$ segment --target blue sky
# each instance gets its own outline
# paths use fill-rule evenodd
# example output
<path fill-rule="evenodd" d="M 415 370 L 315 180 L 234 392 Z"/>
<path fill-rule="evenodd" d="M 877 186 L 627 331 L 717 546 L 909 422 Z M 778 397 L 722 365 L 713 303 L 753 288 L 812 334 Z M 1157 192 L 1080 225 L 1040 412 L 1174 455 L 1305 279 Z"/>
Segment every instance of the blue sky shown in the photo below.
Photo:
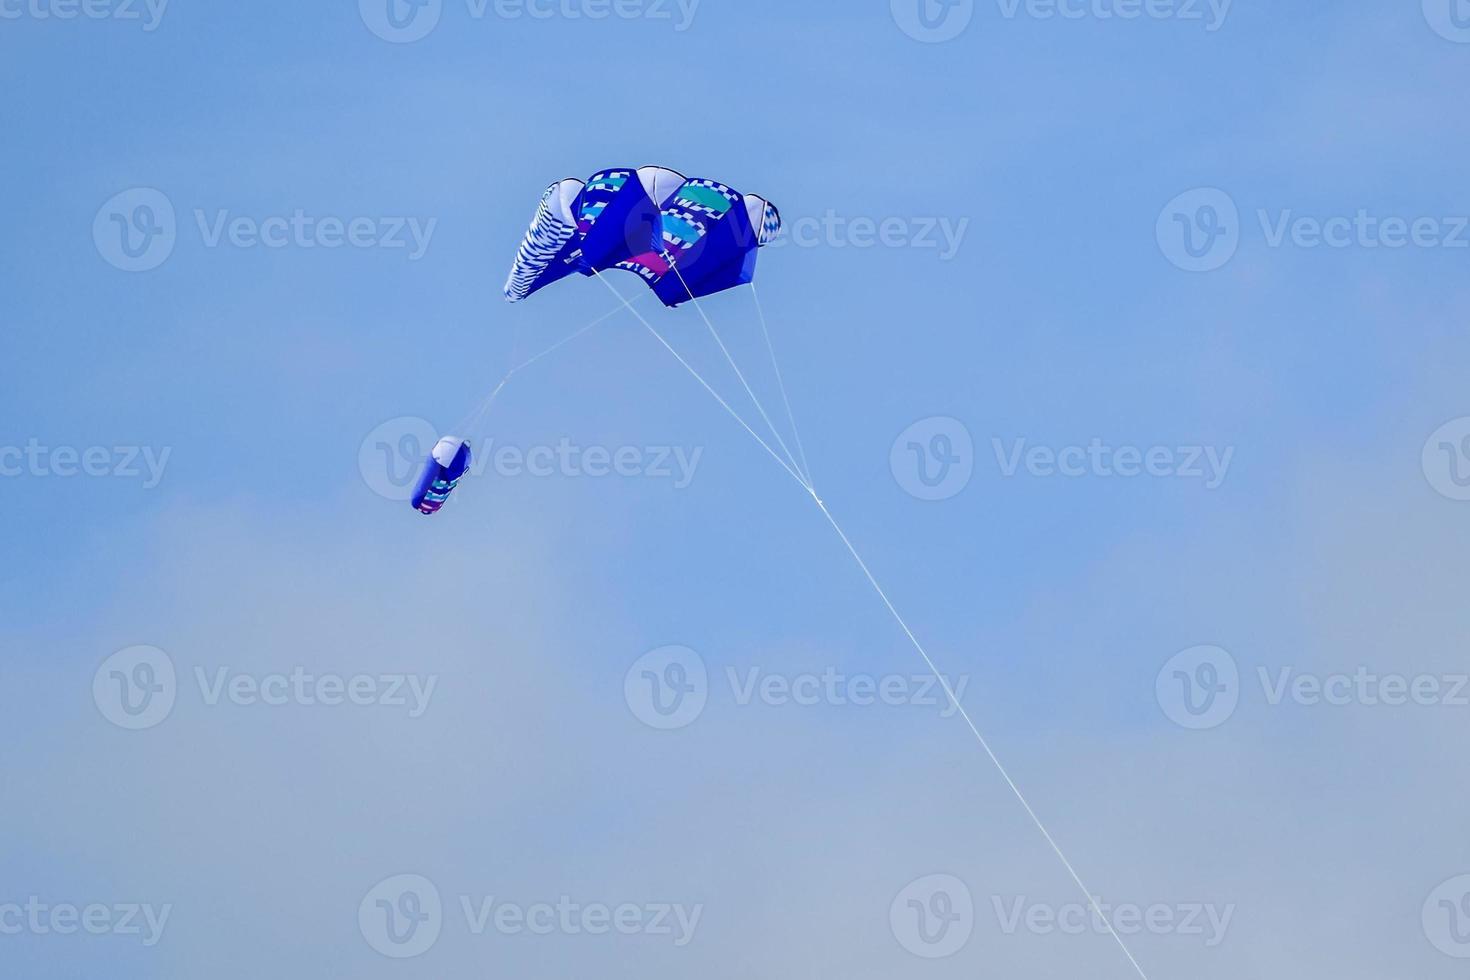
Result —
<path fill-rule="evenodd" d="M 1104 930 L 1050 928 L 1081 896 L 960 720 L 924 699 L 925 667 L 810 499 L 625 312 L 515 375 L 477 435 L 483 447 L 631 450 L 639 476 L 483 471 L 432 521 L 398 501 L 377 442 L 412 448 L 463 418 L 511 365 L 617 307 L 596 281 L 569 281 L 512 307 L 499 294 L 517 243 L 547 183 L 613 166 L 665 165 L 771 198 L 787 218 L 788 238 L 760 256 L 758 283 L 817 488 L 1094 892 L 1170 922 L 1126 938 L 1147 976 L 1451 977 L 1470 947 L 1462 735 L 1470 404 L 1465 392 L 1466 134 L 1456 124 L 1470 53 L 1449 1 L 1286 10 L 1268 3 L 1088 4 L 926 3 L 947 40 L 923 40 L 916 0 L 796 6 L 761 0 L 431 4 L 395 36 L 382 3 L 95 5 L 0 1 L 4 302 L 0 307 L 0 482 L 6 562 L 0 608 L 4 850 L 0 860 L 0 967 L 12 977 L 385 977 L 635 971 L 645 976 L 1137 976 Z M 461 902 L 522 910 L 561 898 L 586 906 L 700 910 L 684 944 L 642 919 L 631 935 L 476 926 Z M 123 930 L 56 936 L 6 914 L 34 897 L 45 905 L 170 908 L 156 945 Z M 171 711 L 132 731 L 107 706 L 115 655 L 139 647 L 174 671 Z M 433 883 L 439 935 L 413 958 L 382 955 L 375 896 L 405 893 L 402 874 Z M 661 731 L 635 692 L 668 646 L 704 669 L 703 708 L 686 726 Z M 783 416 L 748 289 L 704 304 L 774 418 Z M 753 425 L 759 422 L 694 309 L 668 310 L 638 307 Z M 919 500 L 908 442 L 959 432 L 967 483 Z M 367 703 L 326 704 L 288 688 L 295 674 L 374 683 Z M 1169 694 L 1202 660 L 1225 671 L 1227 712 Z M 113 215 L 168 229 L 132 272 Z M 852 704 L 854 677 L 897 685 L 900 703 Z M 1154 474 L 1119 475 L 1117 449 L 1155 455 Z M 835 676 L 808 705 L 780 692 Z M 418 712 L 388 693 L 431 683 Z M 1209 270 L 1189 272 L 1184 227 Z M 1389 675 L 1423 694 L 1395 705 Z M 250 693 L 284 678 L 281 705 Z"/>

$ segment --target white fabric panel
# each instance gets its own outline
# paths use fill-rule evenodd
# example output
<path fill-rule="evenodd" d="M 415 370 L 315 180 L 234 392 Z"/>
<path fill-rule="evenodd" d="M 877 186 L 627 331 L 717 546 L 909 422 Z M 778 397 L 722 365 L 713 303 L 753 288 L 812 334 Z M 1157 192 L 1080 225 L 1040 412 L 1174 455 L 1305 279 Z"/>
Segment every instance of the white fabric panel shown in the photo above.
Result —
<path fill-rule="evenodd" d="M 441 466 L 448 467 L 453 463 L 455 457 L 464 443 L 464 440 L 454 437 L 444 437 L 436 445 L 431 455 Z"/>
<path fill-rule="evenodd" d="M 575 200 L 585 187 L 585 182 L 574 178 L 567 178 L 560 182 L 554 195 L 553 213 L 566 224 L 575 224 L 572 206 Z"/>
<path fill-rule="evenodd" d="M 671 169 L 653 166 L 639 168 L 637 174 L 651 200 L 662 207 L 687 180 L 683 175 Z"/>

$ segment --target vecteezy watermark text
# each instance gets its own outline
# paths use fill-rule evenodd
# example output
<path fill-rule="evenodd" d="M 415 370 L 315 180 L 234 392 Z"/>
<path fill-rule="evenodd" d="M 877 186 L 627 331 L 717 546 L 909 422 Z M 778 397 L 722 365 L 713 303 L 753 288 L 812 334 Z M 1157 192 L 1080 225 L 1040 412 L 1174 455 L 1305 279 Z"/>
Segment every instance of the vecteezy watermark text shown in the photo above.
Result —
<path fill-rule="evenodd" d="M 408 717 L 418 719 L 427 711 L 438 683 L 438 675 L 394 674 L 356 674 L 351 676 L 310 672 L 304 667 L 297 667 L 286 673 L 269 673 L 259 676 L 233 671 L 227 667 L 216 668 L 211 674 L 196 666 L 194 676 L 204 703 L 212 707 L 224 702 L 243 707 L 280 707 L 289 705 L 334 707 L 341 706 L 406 708 Z"/>
<path fill-rule="evenodd" d="M 146 446 L 46 446 L 33 437 L 23 446 L 0 446 L 0 478 L 72 478 L 80 476 L 96 478 L 141 479 L 143 489 L 154 489 L 161 483 L 172 452 L 170 447 L 157 448 Z"/>
<path fill-rule="evenodd" d="M 497 446 L 494 440 L 486 440 L 484 453 L 471 468 L 472 475 L 483 475 L 488 465 L 499 476 L 510 478 L 526 476 L 541 478 L 560 477 L 575 478 L 650 478 L 670 481 L 675 489 L 684 490 L 692 483 L 703 454 L 703 447 L 659 446 L 583 447 L 563 437 L 556 445 L 542 445 L 525 448 L 510 444 Z"/>
<path fill-rule="evenodd" d="M 142 903 L 93 903 L 80 906 L 68 902 L 50 903 L 33 894 L 23 903 L 12 902 L 0 903 L 0 936 L 68 936 L 72 935 L 138 937 L 144 947 L 155 947 L 161 941 L 174 907 L 171 903 L 158 906 Z"/>
<path fill-rule="evenodd" d="M 1036 20 L 1060 20 L 1134 21 L 1138 20 L 1171 21 L 1202 24 L 1207 32 L 1216 32 L 1224 26 L 1235 0 L 995 0 L 1002 16 L 1008 21 L 1024 17 Z"/>
<path fill-rule="evenodd" d="M 1456 251 L 1470 248 L 1470 215 L 1386 214 L 1360 206 L 1349 213 L 1318 215 L 1302 214 L 1291 208 L 1257 209 L 1254 215 L 1263 244 L 1269 249 L 1395 251 L 1407 249 Z M 1156 222 L 1156 239 L 1163 254 L 1173 265 L 1190 272 L 1211 272 L 1232 261 L 1249 230 L 1234 199 L 1219 188 L 1199 188 L 1182 193 L 1165 205 Z"/>
<path fill-rule="evenodd" d="M 422 219 L 410 216 L 356 217 L 316 216 L 299 208 L 288 214 L 262 217 L 234 214 L 225 208 L 209 213 L 197 208 L 193 213 L 203 243 L 209 248 L 217 248 L 224 244 L 240 249 L 265 248 L 337 249 L 341 248 L 407 250 L 407 261 L 418 261 L 426 253 L 438 222 L 437 218 Z"/>
<path fill-rule="evenodd" d="M 420 261 L 429 249 L 439 219 L 389 215 L 322 215 L 300 207 L 281 214 L 243 215 L 226 208 L 195 208 L 191 213 L 200 244 L 207 249 L 270 250 L 296 249 L 301 250 L 377 249 L 404 253 L 408 261 Z M 115 195 L 99 209 L 93 223 L 93 242 L 100 256 L 111 265 L 126 272 L 148 272 L 161 266 L 173 255 L 182 233 L 173 201 L 156 188 L 134 188 Z"/>
<path fill-rule="evenodd" d="M 994 0 L 995 9 L 1003 20 L 1069 21 L 1126 22 L 1142 20 L 1179 22 L 1187 24 L 1203 24 L 1207 32 L 1215 32 L 1223 28 L 1234 0 Z M 890 0 L 892 16 L 901 30 L 916 40 L 928 43 L 940 43 L 955 39 L 967 30 L 976 14 L 977 0 Z"/>
<path fill-rule="evenodd" d="M 427 713 L 438 684 L 438 676 L 403 673 L 361 673 L 349 675 L 310 670 L 302 666 L 279 672 L 249 673 L 222 666 L 209 670 L 196 666 L 191 674 L 203 705 L 210 708 L 226 704 L 241 708 L 322 707 L 329 709 L 347 707 L 403 710 L 413 720 Z M 178 672 L 170 655 L 155 646 L 135 646 L 114 653 L 101 664 L 93 676 L 93 700 L 104 718 L 121 728 L 137 731 L 156 727 L 170 716 L 182 691 Z"/>
<path fill-rule="evenodd" d="M 1301 670 L 1289 665 L 1274 667 L 1258 666 L 1253 673 L 1265 707 L 1338 708 L 1470 708 L 1470 673 L 1387 673 L 1362 664 L 1352 670 L 1324 673 Z M 1156 698 L 1165 715 L 1181 727 L 1197 730 L 1215 729 L 1232 718 L 1247 690 L 1236 658 L 1221 647 L 1205 644 L 1179 652 L 1163 666 L 1156 678 Z"/>
<path fill-rule="evenodd" d="M 492 930 L 501 935 L 563 936 L 642 935 L 668 937 L 676 948 L 686 947 L 692 941 L 704 910 L 702 903 L 689 906 L 680 903 L 629 903 L 579 902 L 564 894 L 554 902 L 511 902 L 492 896 L 465 896 L 460 896 L 460 903 L 470 934 L 478 936 Z"/>
<path fill-rule="evenodd" d="M 907 249 L 936 252 L 939 261 L 949 261 L 958 256 L 971 223 L 970 217 L 923 216 L 897 217 L 845 216 L 830 208 L 821 216 L 786 216 L 782 234 L 769 244 L 768 248 L 892 249 Z"/>
<path fill-rule="evenodd" d="M 1032 901 L 1023 896 L 992 896 L 992 905 L 1001 931 L 1008 936 L 1024 931 L 1034 935 L 1116 935 L 1126 937 L 1143 935 L 1203 938 L 1205 948 L 1217 948 L 1224 940 L 1237 909 L 1234 904 L 1222 906 L 1211 903 L 1156 903 L 1145 905 L 1130 903 L 1065 903 L 1060 905 Z"/>
<path fill-rule="evenodd" d="M 613 19 L 669 23 L 676 32 L 687 32 L 692 26 L 702 0 L 463 0 L 465 14 L 472 23 L 493 19 L 505 21 L 532 21 L 571 20 L 601 21 Z M 446 0 L 359 0 L 359 12 L 364 23 L 373 34 L 387 42 L 403 44 L 424 40 L 439 27 L 446 8 Z"/>
<path fill-rule="evenodd" d="M 617 446 L 581 445 L 564 436 L 554 444 L 521 446 L 489 440 L 473 445 L 469 478 L 478 478 L 490 473 L 506 479 L 559 477 L 570 479 L 642 478 L 668 482 L 678 491 L 690 487 L 703 458 L 704 448 L 667 445 Z M 370 490 L 388 500 L 403 501 L 410 499 L 427 456 L 438 440 L 437 430 L 429 421 L 414 417 L 397 417 L 378 426 L 360 443 L 358 456 L 359 472 Z"/>
<path fill-rule="evenodd" d="M 766 671 L 759 667 L 738 668 L 731 666 L 725 669 L 725 677 L 736 704 L 742 707 L 757 703 L 772 707 L 797 706 L 872 707 L 870 706 L 935 708 L 943 718 L 952 717 L 958 710 L 957 701 L 962 699 L 970 681 L 967 675 L 942 681 L 933 674 L 890 675 L 848 674 L 833 667 L 817 672 L 789 674 Z M 946 683 L 955 694 L 954 701 L 944 691 Z"/>
<path fill-rule="evenodd" d="M 995 895 L 989 898 L 997 929 L 1008 936 L 1024 932 L 1034 935 L 1175 936 L 1201 940 L 1207 949 L 1223 944 L 1238 907 L 1204 902 L 1109 903 L 1102 900 L 1056 903 L 1035 901 L 1025 896 Z M 969 942 L 981 916 L 968 883 L 952 874 L 929 874 L 904 885 L 889 905 L 890 930 L 903 948 L 922 959 L 938 959 L 955 955 Z"/>
<path fill-rule="evenodd" d="M 140 24 L 144 32 L 152 33 L 159 27 L 166 12 L 169 0 L 0 0 L 0 20 L 71 21 L 81 20 L 94 21 L 110 21 Z"/>
<path fill-rule="evenodd" d="M 922 708 L 936 711 L 946 719 L 956 713 L 971 679 L 966 675 L 941 678 L 928 673 L 879 675 L 850 673 L 831 666 L 812 671 L 776 672 L 757 666 L 728 666 L 717 676 L 727 685 L 729 702 L 741 708 L 757 705 L 774 708 L 836 707 L 841 708 Z M 710 673 L 702 656 L 689 647 L 676 645 L 657 648 L 637 659 L 624 676 L 624 697 L 633 715 L 651 727 L 662 730 L 680 729 L 693 723 L 703 713 L 712 695 Z"/>
<path fill-rule="evenodd" d="M 1131 478 L 1143 477 L 1199 480 L 1208 491 L 1217 489 L 1224 483 L 1235 454 L 1235 448 L 1198 445 L 1164 446 L 1112 446 L 1095 437 L 1086 444 L 1055 447 L 1029 444 L 1027 439 L 1004 440 L 992 438 L 992 447 L 1001 475 L 1009 479 L 1023 472 L 1037 478 Z"/>
<path fill-rule="evenodd" d="M 475 938 L 491 934 L 510 937 L 582 936 L 647 936 L 666 940 L 676 948 L 686 947 L 693 941 L 704 912 L 704 905 L 663 902 L 629 902 L 583 901 L 564 894 L 552 900 L 512 901 L 501 896 L 461 893 L 455 903 L 466 933 Z M 359 904 L 359 928 L 368 945 L 384 956 L 401 959 L 420 956 L 434 946 L 446 927 L 446 906 L 435 883 L 420 875 L 395 875 L 373 886 Z"/>
<path fill-rule="evenodd" d="M 1224 484 L 1235 457 L 1235 448 L 1200 444 L 1115 445 L 1096 436 L 1085 443 L 1052 446 L 1031 443 L 1030 439 L 991 437 L 991 447 L 997 469 L 1002 478 L 1125 479 L 1147 478 L 1198 481 L 1206 490 L 1215 490 Z M 913 497 L 929 501 L 946 500 L 962 492 L 972 479 L 976 463 L 975 443 L 967 426 L 956 418 L 936 416 L 918 421 L 901 432 L 890 447 L 890 468 L 896 482 Z"/>

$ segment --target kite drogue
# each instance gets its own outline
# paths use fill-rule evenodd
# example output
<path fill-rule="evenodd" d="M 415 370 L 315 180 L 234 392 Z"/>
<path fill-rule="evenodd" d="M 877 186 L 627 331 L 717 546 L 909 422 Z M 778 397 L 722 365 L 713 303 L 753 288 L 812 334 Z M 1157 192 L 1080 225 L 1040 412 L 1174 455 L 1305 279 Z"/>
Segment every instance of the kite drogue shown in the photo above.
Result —
<path fill-rule="evenodd" d="M 426 461 L 411 501 L 414 508 L 425 515 L 431 515 L 438 512 L 470 467 L 471 449 L 468 441 L 454 437 L 445 437 L 438 442 Z"/>

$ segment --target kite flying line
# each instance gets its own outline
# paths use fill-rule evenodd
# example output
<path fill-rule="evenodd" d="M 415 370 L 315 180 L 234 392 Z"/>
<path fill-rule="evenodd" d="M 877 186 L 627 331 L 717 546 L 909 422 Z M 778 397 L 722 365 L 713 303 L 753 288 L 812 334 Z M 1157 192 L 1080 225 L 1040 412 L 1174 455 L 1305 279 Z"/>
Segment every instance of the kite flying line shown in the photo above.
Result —
<path fill-rule="evenodd" d="M 1089 905 L 1142 980 L 1149 979 L 1129 948 L 1102 910 L 1093 894 L 961 702 L 950 683 L 892 601 L 856 547 L 812 484 L 798 474 L 795 459 L 788 465 L 715 390 L 659 333 L 652 324 L 598 271 L 596 276 L 642 324 L 753 438 L 806 490 L 844 545 L 869 583 L 944 691 L 948 699 L 1041 835 L 1086 898 Z M 691 291 L 691 298 L 704 321 L 718 341 L 718 334 Z M 769 426 L 771 421 L 747 383 L 746 389 Z M 720 341 L 719 346 L 730 357 L 724 344 Z M 777 443 L 785 448 L 778 435 Z"/>
<path fill-rule="evenodd" d="M 791 406 L 754 280 L 757 253 L 779 236 L 783 224 L 779 209 L 764 197 L 739 192 L 718 180 L 687 177 L 667 167 L 649 167 L 600 170 L 586 181 L 570 177 L 548 186 L 518 251 L 503 293 L 515 303 L 570 275 L 596 276 L 618 299 L 620 307 L 508 371 L 472 417 L 478 423 L 514 374 L 626 308 L 714 399 L 813 500 L 999 774 L 1141 979 L 1147 975 L 951 686 L 817 490 Z M 756 430 L 602 274 L 614 266 L 639 276 L 665 306 L 675 307 L 691 301 L 769 432 L 769 439 Z M 762 334 L 776 376 L 796 452 L 792 451 L 699 300 L 705 296 L 750 283 Z M 436 514 L 470 466 L 470 446 L 463 438 L 444 437 L 430 455 L 410 503 L 423 514 Z"/>

